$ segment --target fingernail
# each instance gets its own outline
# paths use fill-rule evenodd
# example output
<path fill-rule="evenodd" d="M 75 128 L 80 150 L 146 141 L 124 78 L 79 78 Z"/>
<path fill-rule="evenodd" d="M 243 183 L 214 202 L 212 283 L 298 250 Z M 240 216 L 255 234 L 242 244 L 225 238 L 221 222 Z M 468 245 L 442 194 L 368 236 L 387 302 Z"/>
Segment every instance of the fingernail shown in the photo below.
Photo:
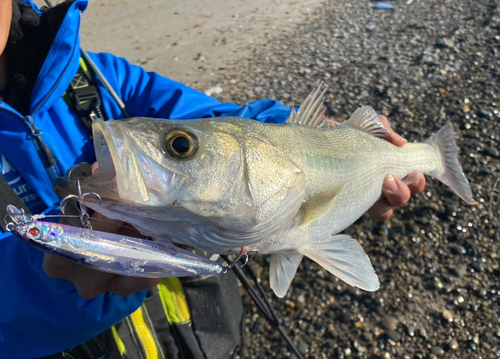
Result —
<path fill-rule="evenodd" d="M 397 192 L 399 189 L 394 177 L 392 175 L 388 175 L 384 184 L 386 190 L 393 193 Z"/>
<path fill-rule="evenodd" d="M 397 138 L 399 141 L 403 141 L 405 144 L 407 141 L 408 140 L 398 134 L 394 133 L 393 136 Z"/>
<path fill-rule="evenodd" d="M 416 172 L 414 175 L 413 180 L 415 184 L 418 184 L 423 177 L 424 177 L 423 173 L 420 172 Z"/>

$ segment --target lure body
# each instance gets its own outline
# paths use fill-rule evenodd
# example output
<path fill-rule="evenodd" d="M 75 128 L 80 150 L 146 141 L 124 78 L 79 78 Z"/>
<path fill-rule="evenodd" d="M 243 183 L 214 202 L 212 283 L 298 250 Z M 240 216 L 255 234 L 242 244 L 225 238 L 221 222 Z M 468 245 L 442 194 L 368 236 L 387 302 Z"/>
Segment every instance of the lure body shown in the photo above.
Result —
<path fill-rule="evenodd" d="M 152 278 L 157 277 L 176 277 L 217 274 L 224 272 L 224 267 L 217 263 L 167 243 L 162 243 L 116 234 L 80 228 L 63 224 L 39 221 L 44 216 L 33 216 L 25 214 L 19 209 L 9 204 L 7 208 L 9 214 L 13 221 L 8 227 L 11 232 L 27 243 L 47 252 L 99 270 L 121 275 Z"/>

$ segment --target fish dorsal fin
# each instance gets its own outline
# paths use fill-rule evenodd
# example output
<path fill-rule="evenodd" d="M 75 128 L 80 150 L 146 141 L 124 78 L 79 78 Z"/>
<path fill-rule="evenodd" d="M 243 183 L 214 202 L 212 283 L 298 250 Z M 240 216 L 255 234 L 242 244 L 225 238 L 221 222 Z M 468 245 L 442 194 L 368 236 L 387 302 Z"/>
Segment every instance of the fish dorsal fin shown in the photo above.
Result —
<path fill-rule="evenodd" d="M 376 112 L 372 107 L 368 106 L 364 106 L 356 110 L 347 121 L 342 124 L 342 125 L 356 128 L 380 138 L 387 139 L 390 134 L 389 130 L 384 124 Z"/>
<path fill-rule="evenodd" d="M 324 113 L 326 109 L 323 102 L 325 93 L 328 87 L 323 88 L 323 83 L 321 82 L 319 86 L 311 93 L 301 105 L 297 113 L 293 107 L 290 114 L 286 121 L 286 124 L 311 128 L 314 129 L 321 127 L 325 119 Z"/>
<path fill-rule="evenodd" d="M 302 205 L 299 212 L 300 216 L 300 226 L 304 226 L 309 224 L 321 218 L 329 213 L 336 198 L 341 193 L 345 186 L 347 182 L 341 182 L 343 183 L 333 185 L 318 193 L 314 195 L 305 202 Z"/>

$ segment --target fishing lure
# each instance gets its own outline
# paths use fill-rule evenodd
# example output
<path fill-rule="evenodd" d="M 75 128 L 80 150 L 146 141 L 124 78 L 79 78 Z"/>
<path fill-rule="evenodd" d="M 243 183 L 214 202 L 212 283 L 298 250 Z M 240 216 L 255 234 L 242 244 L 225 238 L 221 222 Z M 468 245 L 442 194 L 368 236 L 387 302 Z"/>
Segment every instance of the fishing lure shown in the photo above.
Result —
<path fill-rule="evenodd" d="M 12 221 L 6 226 L 8 230 L 25 242 L 44 251 L 93 268 L 98 270 L 121 275 L 152 278 L 157 277 L 177 277 L 225 273 L 227 269 L 218 263 L 182 249 L 171 244 L 163 243 L 137 238 L 55 223 L 39 221 L 48 216 L 42 215 L 28 215 L 23 210 L 11 205 L 7 205 L 7 212 Z"/>

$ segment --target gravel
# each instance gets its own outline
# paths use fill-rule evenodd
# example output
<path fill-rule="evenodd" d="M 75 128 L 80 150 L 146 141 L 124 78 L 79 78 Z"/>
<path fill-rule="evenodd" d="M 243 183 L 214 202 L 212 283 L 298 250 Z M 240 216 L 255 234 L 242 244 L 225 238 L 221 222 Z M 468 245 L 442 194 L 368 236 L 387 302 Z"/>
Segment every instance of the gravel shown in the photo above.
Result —
<path fill-rule="evenodd" d="M 500 245 L 497 194 L 493 189 L 499 173 L 500 118 L 498 93 L 500 73 L 500 12 L 497 1 L 456 0 L 452 1 L 416 0 L 407 6 L 404 1 L 393 1 L 395 11 L 376 10 L 370 1 L 330 0 L 306 23 L 302 24 L 254 51 L 249 59 L 238 63 L 238 73 L 228 73 L 220 85 L 223 89 L 217 98 L 242 104 L 261 98 L 273 98 L 288 105 L 299 104 L 321 80 L 330 87 L 325 98 L 329 117 L 344 121 L 358 106 L 369 105 L 388 117 L 396 131 L 411 141 L 422 141 L 450 121 L 454 124 L 463 166 L 477 202 L 470 207 L 436 180 L 430 179 L 424 193 L 414 196 L 406 206 L 396 210 L 390 221 L 382 224 L 365 215 L 345 232 L 361 242 L 378 273 L 381 284 L 380 291 L 369 293 L 349 287 L 308 259 L 302 262 L 288 294 L 283 300 L 275 297 L 269 288 L 269 258 L 257 255 L 250 264 L 255 268 L 262 267 L 260 277 L 270 300 L 284 322 L 284 326 L 306 358 L 498 358 L 500 341 Z M 245 300 L 247 310 L 244 340 L 235 351 L 233 358 L 293 358 L 286 344 L 266 321 L 259 317 L 257 309 L 249 300 Z"/>

